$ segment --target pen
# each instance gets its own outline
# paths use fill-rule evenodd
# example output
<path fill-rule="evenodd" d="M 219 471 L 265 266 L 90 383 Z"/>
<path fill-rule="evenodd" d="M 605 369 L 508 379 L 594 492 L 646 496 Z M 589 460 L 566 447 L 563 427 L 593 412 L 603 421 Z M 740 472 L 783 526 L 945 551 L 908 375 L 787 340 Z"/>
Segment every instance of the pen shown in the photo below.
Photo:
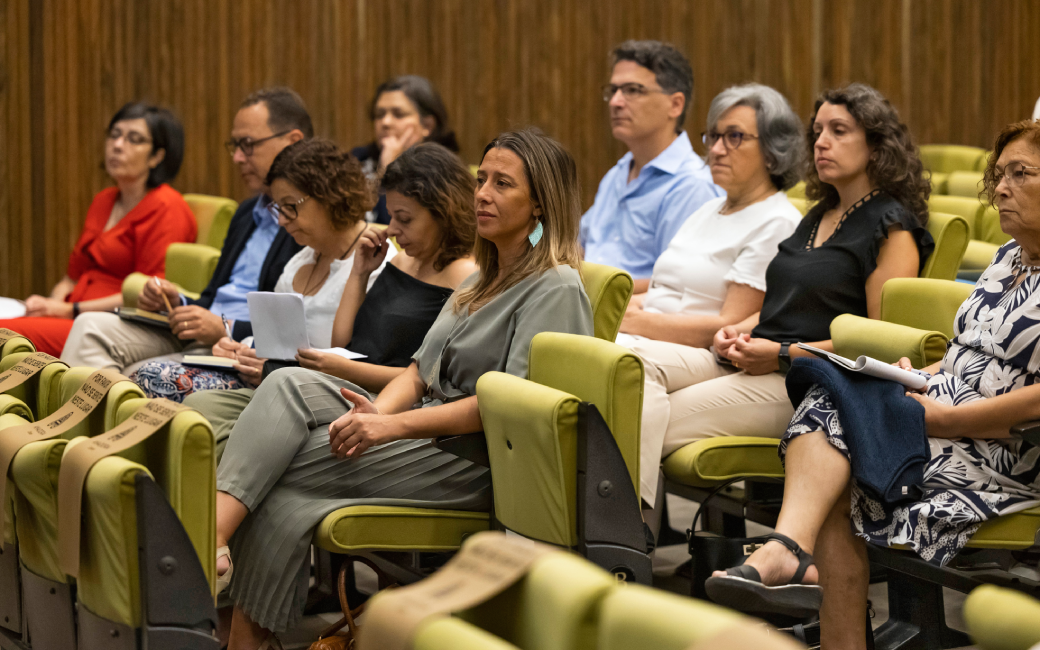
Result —
<path fill-rule="evenodd" d="M 167 309 L 168 315 L 172 315 L 173 310 L 171 305 L 165 293 L 162 289 L 162 287 L 157 277 L 153 277 L 153 278 Z"/>
<path fill-rule="evenodd" d="M 228 338 L 233 340 L 232 329 L 228 320 L 224 314 L 221 314 L 221 320 Z"/>

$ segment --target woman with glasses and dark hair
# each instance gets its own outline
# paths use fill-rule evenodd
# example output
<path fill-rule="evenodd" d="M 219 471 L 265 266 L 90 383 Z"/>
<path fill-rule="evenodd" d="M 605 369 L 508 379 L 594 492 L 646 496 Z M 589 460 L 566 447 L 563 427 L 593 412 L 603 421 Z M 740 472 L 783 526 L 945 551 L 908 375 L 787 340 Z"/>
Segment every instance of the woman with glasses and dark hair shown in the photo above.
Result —
<path fill-rule="evenodd" d="M 377 257 L 354 255 L 365 243 L 365 213 L 374 203 L 369 185 L 356 159 L 327 140 L 311 139 L 297 142 L 285 148 L 275 157 L 265 180 L 273 200 L 271 208 L 279 223 L 303 249 L 289 260 L 275 286 L 275 292 L 293 292 L 303 296 L 308 338 L 318 348 L 327 348 L 337 343 L 333 336 L 333 323 L 349 279 L 356 267 L 361 267 L 367 280 L 362 290 L 367 290 L 380 274 L 384 262 L 394 256 L 396 250 L 390 247 Z M 163 397 L 180 402 L 188 395 L 201 390 L 232 389 L 258 385 L 262 376 L 263 362 L 250 347 L 224 337 L 213 348 L 213 354 L 235 358 L 237 374 L 189 367 L 179 363 L 156 359 L 141 366 L 130 376 L 152 397 Z"/>
<path fill-rule="evenodd" d="M 645 372 L 644 405 L 642 412 L 642 499 L 652 507 L 658 497 L 658 467 L 670 412 L 669 394 L 684 387 L 684 377 L 676 368 L 716 365 L 707 349 L 720 327 L 736 325 L 761 309 L 766 288 L 766 268 L 776 254 L 779 243 L 793 233 L 802 216 L 783 193 L 800 179 L 805 148 L 802 124 L 780 92 L 760 84 L 749 84 L 726 89 L 711 102 L 704 139 L 713 182 L 727 192 L 724 197 L 710 200 L 686 219 L 655 264 L 648 292 L 634 296 L 621 325 L 618 341 L 643 357 Z"/>
<path fill-rule="evenodd" d="M 660 366 L 668 403 L 668 414 L 644 425 L 643 436 L 663 441 L 659 456 L 644 463 L 657 479 L 659 467 L 655 461 L 694 441 L 721 436 L 756 436 L 781 438 L 794 412 L 785 387 L 785 375 L 793 357 L 808 355 L 794 344 L 802 342 L 831 351 L 829 325 L 836 316 L 846 313 L 878 318 L 882 284 L 892 277 L 916 277 L 935 246 L 924 225 L 930 188 L 908 130 L 887 100 L 869 86 L 856 84 L 826 92 L 817 100 L 808 131 L 809 155 L 807 194 L 816 204 L 778 248 L 765 271 L 765 290 L 760 309 L 737 323 L 724 325 L 709 338 L 703 332 L 696 342 L 714 349 L 689 351 L 682 362 Z M 714 152 L 724 145 L 716 142 Z"/>
<path fill-rule="evenodd" d="M 888 384 L 883 398 L 866 399 L 856 387 L 839 396 L 817 383 L 808 388 L 780 443 L 787 474 L 784 498 L 776 529 L 779 543 L 763 545 L 739 568 L 717 573 L 706 585 L 712 598 L 738 609 L 805 614 L 819 609 L 823 647 L 864 648 L 869 569 L 865 541 L 882 546 L 908 545 L 924 559 L 941 567 L 954 558 L 984 521 L 1040 505 L 1040 446 L 1010 435 L 1011 427 L 1040 418 L 1040 123 L 1028 120 L 1006 126 L 997 137 L 984 177 L 983 197 L 999 209 L 1001 228 L 1014 239 L 1000 248 L 955 317 L 954 336 L 942 360 L 923 370 L 932 374 L 920 392 L 909 392 L 894 383 L 866 378 L 872 384 Z M 863 448 L 850 443 L 858 436 L 881 438 L 892 448 L 884 452 L 886 464 L 901 470 L 903 459 L 915 459 L 916 471 L 897 499 L 877 491 L 877 474 L 864 472 Z M 863 426 L 883 413 L 880 426 Z M 902 358 L 897 365 L 911 371 L 909 359 Z M 877 430 L 881 428 L 897 431 L 898 439 Z"/>
<path fill-rule="evenodd" d="M 180 123 L 170 110 L 142 103 L 127 103 L 111 118 L 106 135 L 103 168 L 116 184 L 97 193 L 88 211 L 82 232 L 70 255 L 67 271 L 48 296 L 32 295 L 25 300 L 25 317 L 0 320 L 0 326 L 12 329 L 32 340 L 38 350 L 57 356 L 61 354 L 75 317 L 85 311 L 110 311 L 122 305 L 121 285 L 126 276 L 133 272 L 160 277 L 164 276 L 166 247 L 174 242 L 193 242 L 198 234 L 195 218 L 180 194 L 166 183 L 176 178 L 183 158 L 184 134 Z"/>
<path fill-rule="evenodd" d="M 402 75 L 384 82 L 377 88 L 372 100 L 369 112 L 375 134 L 374 142 L 354 149 L 351 153 L 360 161 L 365 172 L 376 185 L 389 165 L 403 152 L 421 142 L 434 142 L 444 146 L 453 152 L 459 152 L 455 134 L 450 128 L 448 114 L 440 95 L 432 83 L 424 77 L 415 75 Z M 373 211 L 374 222 L 389 225 L 390 219 L 385 197 L 381 195 Z"/>

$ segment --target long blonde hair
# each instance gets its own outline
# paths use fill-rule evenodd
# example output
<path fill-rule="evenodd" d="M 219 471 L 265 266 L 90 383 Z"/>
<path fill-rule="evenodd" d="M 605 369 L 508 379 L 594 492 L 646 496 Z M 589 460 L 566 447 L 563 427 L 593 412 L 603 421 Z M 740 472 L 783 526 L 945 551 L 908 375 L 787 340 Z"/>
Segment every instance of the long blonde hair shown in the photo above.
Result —
<path fill-rule="evenodd" d="M 501 134 L 485 147 L 482 159 L 492 149 L 505 149 L 514 153 L 521 159 L 533 204 L 541 207 L 542 239 L 534 246 L 529 246 L 527 251 L 499 282 L 498 275 L 500 270 L 497 246 L 478 235 L 474 249 L 474 256 L 480 270 L 479 278 L 475 284 L 457 293 L 454 305 L 456 313 L 467 305 L 472 311 L 486 304 L 495 297 L 531 275 L 537 275 L 563 264 L 569 265 L 581 272 L 581 253 L 578 239 L 581 208 L 579 185 L 575 162 L 560 143 L 535 129 L 525 129 Z"/>

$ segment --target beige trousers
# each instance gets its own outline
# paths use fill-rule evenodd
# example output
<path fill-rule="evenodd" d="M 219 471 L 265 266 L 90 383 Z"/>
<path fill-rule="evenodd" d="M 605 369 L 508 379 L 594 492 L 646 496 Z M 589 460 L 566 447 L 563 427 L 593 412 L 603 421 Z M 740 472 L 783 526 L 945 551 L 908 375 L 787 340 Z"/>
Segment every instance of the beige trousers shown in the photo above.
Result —
<path fill-rule="evenodd" d="M 708 438 L 723 436 L 755 436 L 781 438 L 794 412 L 787 395 L 784 376 L 779 373 L 757 376 L 750 376 L 729 366 L 717 364 L 709 350 L 647 339 L 641 339 L 628 346 L 644 360 L 645 380 L 642 410 L 640 464 L 640 497 L 649 504 L 655 503 L 661 460 L 685 445 Z"/>
<path fill-rule="evenodd" d="M 131 374 L 141 362 L 160 356 L 180 354 L 188 348 L 200 347 L 195 341 L 183 341 L 175 337 L 169 330 L 128 322 L 112 312 L 87 312 L 76 318 L 61 355 L 61 360 L 72 366 L 84 366 L 102 369 L 113 369 L 125 374 Z M 209 346 L 201 346 L 199 353 L 208 354 Z"/>

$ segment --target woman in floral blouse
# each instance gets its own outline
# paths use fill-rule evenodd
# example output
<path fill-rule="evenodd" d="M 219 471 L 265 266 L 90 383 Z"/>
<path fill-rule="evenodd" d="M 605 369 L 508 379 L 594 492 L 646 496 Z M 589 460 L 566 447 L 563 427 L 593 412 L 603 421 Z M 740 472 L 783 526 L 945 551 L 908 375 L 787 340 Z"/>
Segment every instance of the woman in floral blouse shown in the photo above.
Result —
<path fill-rule="evenodd" d="M 1028 120 L 1007 126 L 999 135 L 985 175 L 985 194 L 1000 211 L 1001 229 L 1015 239 L 1001 247 L 956 316 L 954 338 L 942 361 L 924 370 L 933 375 L 921 393 L 906 393 L 923 407 L 930 458 L 924 470 L 921 499 L 892 505 L 867 494 L 851 477 L 850 456 L 841 423 L 841 414 L 824 388 L 812 387 L 798 408 L 779 450 L 786 466 L 785 498 L 776 529 L 779 535 L 750 556 L 744 566 L 717 573 L 707 583 L 710 596 L 727 605 L 767 611 L 801 611 L 820 602 L 822 647 L 865 648 L 865 616 L 869 571 L 865 541 L 880 545 L 907 545 L 928 561 L 943 565 L 956 555 L 985 521 L 1040 505 L 1040 447 L 1009 435 L 1011 426 L 1040 418 L 1040 154 L 1040 123 Z M 898 365 L 911 369 L 905 357 Z"/>

